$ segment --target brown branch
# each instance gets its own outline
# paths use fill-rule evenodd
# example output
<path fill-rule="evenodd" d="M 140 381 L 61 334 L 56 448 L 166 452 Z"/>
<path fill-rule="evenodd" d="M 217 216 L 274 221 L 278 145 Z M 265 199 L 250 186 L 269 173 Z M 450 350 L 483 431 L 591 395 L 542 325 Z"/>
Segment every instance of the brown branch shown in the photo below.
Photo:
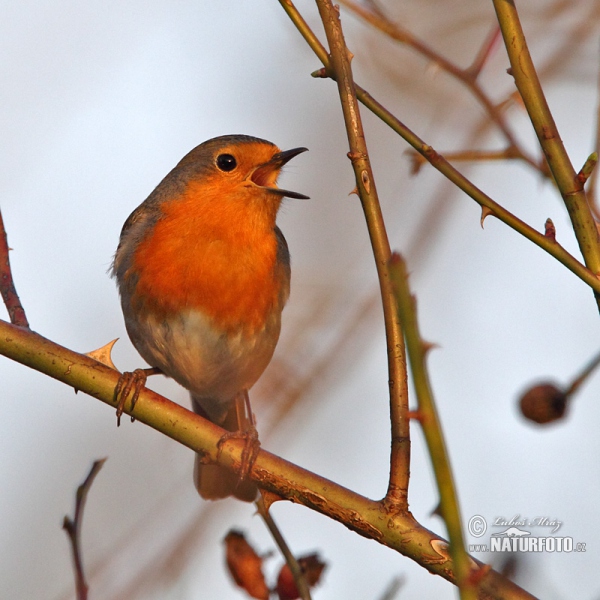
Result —
<path fill-rule="evenodd" d="M 390 393 L 391 433 L 392 437 L 391 444 L 390 475 L 386 499 L 398 510 L 408 510 L 408 488 L 410 468 L 410 429 L 408 415 L 408 389 L 406 359 L 403 334 L 399 320 L 389 272 L 390 247 L 366 144 L 350 63 L 351 56 L 345 42 L 339 18 L 339 10 L 328 0 L 317 0 L 317 4 L 325 30 L 330 50 L 330 63 L 331 75 L 337 82 L 350 148 L 349 156 L 355 174 L 356 188 L 363 207 L 375 259 L 379 279 L 386 331 Z"/>
<path fill-rule="evenodd" d="M 88 596 L 88 586 L 85 579 L 81 549 L 81 534 L 83 515 L 87 495 L 96 476 L 106 460 L 106 458 L 94 461 L 94 462 L 85 480 L 78 488 L 76 494 L 75 512 L 73 520 L 65 516 L 63 522 L 63 528 L 66 532 L 70 541 L 72 552 L 74 565 L 75 577 L 77 600 L 86 600 Z"/>
<path fill-rule="evenodd" d="M 0 210 L 0 292 L 9 314 L 10 321 L 15 325 L 23 327 L 29 327 L 25 312 L 22 306 L 15 287 L 10 266 L 9 253 L 10 249 L 8 245 L 7 236 L 3 221 L 2 215 Z"/>
<path fill-rule="evenodd" d="M 464 70 L 438 53 L 406 29 L 393 22 L 378 11 L 377 13 L 366 9 L 353 0 L 339 0 L 342 5 L 371 25 L 394 40 L 408 46 L 457 80 L 469 90 L 484 109 L 490 118 L 502 133 L 511 149 L 511 158 L 520 158 L 545 176 L 549 174 L 544 163 L 537 162 L 522 149 L 503 116 L 501 108 L 494 103 L 477 81 L 477 77 L 482 66 L 494 43 L 495 31 L 485 41 L 473 64 Z"/>
<path fill-rule="evenodd" d="M 500 220 L 554 257 L 600 295 L 600 279 L 590 270 L 559 244 L 550 240 L 489 197 L 449 163 L 431 146 L 427 144 L 360 86 L 354 85 L 359 100 L 394 131 L 398 134 L 428 161 L 437 170 L 480 205 L 482 209 Z M 291 0 L 279 0 L 281 5 L 290 17 L 301 34 L 325 67 L 313 73 L 315 77 L 330 77 L 328 54 Z"/>
<path fill-rule="evenodd" d="M 453 560 L 442 549 L 446 543 L 442 538 L 419 524 L 409 512 L 394 511 L 384 502 L 371 500 L 261 449 L 249 475 L 260 487 L 331 518 L 363 536 L 389 547 L 410 558 L 432 573 L 437 574 L 452 582 L 456 581 Z M 115 408 L 114 389 L 120 377 L 118 372 L 88 357 L 65 348 L 31 331 L 0 320 L 0 354 L 42 372 Z M 133 413 L 128 402 L 125 412 L 205 457 L 207 461 L 215 462 L 239 472 L 241 467 L 244 442 L 232 439 L 220 445 L 224 430 L 181 406 L 148 389 L 141 392 Z M 491 569 L 479 582 L 481 593 L 498 600 L 534 600 L 534 597 Z M 481 563 L 473 560 L 474 568 L 480 569 Z M 112 411 L 106 418 L 113 418 Z"/>
<path fill-rule="evenodd" d="M 280 530 L 271 515 L 261 495 L 255 503 L 258 511 L 265 523 L 282 554 L 293 576 L 301 600 L 311 600 L 310 588 L 305 576 L 299 563 L 291 551 Z"/>

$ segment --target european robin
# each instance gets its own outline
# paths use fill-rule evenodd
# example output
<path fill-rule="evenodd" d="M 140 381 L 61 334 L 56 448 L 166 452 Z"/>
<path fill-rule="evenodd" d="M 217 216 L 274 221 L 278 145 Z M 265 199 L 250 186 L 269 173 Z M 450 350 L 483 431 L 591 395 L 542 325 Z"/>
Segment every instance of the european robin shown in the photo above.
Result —
<path fill-rule="evenodd" d="M 248 392 L 269 364 L 279 338 L 282 310 L 289 296 L 290 282 L 290 257 L 286 240 L 276 224 L 276 217 L 283 197 L 303 198 L 307 196 L 278 188 L 276 184 L 281 168 L 306 147 L 283 151 L 268 141 L 244 135 L 226 135 L 206 141 L 187 154 L 124 223 L 111 272 L 117 281 L 127 332 L 133 344 L 152 370 L 171 377 L 190 392 L 195 411 L 232 432 L 248 430 L 248 419 L 253 430 L 252 412 L 243 406 Z M 219 466 L 202 464 L 197 455 L 195 469 L 195 484 L 203 498 L 216 499 L 231 495 L 250 501 L 255 499 L 257 490 L 253 483 L 239 480 L 235 474 Z"/>

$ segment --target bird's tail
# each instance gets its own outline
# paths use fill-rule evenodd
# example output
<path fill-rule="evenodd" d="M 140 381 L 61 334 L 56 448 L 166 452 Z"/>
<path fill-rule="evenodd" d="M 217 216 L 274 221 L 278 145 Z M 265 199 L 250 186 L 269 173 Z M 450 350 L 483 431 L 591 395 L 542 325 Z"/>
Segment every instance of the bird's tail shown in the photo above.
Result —
<path fill-rule="evenodd" d="M 201 497 L 207 500 L 217 500 L 232 496 L 247 502 L 255 501 L 258 491 L 257 487 L 251 480 L 240 480 L 239 476 L 232 471 L 218 465 L 201 463 L 201 455 L 196 455 L 194 467 L 194 483 Z M 251 417 L 247 415 L 245 398 L 244 394 L 239 394 L 222 422 L 217 424 L 230 432 L 245 432 L 254 427 Z M 192 402 L 193 410 L 205 418 L 209 418 L 202 408 L 198 400 L 192 396 Z"/>

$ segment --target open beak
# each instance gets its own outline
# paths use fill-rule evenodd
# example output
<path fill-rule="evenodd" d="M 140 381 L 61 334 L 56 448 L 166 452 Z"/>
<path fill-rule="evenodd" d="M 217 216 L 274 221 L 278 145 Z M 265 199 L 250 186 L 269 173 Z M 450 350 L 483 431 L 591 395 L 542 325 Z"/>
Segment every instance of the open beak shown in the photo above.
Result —
<path fill-rule="evenodd" d="M 283 197 L 299 199 L 310 199 L 305 195 L 276 187 L 276 180 L 280 170 L 286 163 L 299 154 L 309 150 L 305 147 L 301 147 L 277 153 L 267 162 L 258 167 L 253 173 L 251 178 L 254 183 L 259 186 L 267 189 L 271 192 Z"/>

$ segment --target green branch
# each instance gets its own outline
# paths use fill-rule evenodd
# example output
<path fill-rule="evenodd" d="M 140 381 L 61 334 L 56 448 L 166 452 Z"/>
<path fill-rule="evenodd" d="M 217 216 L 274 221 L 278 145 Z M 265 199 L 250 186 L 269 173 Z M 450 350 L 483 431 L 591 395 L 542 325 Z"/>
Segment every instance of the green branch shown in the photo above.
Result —
<path fill-rule="evenodd" d="M 514 1 L 510 0 L 493 0 L 498 19 L 511 65 L 511 71 L 547 161 L 567 208 L 580 249 L 587 267 L 595 274 L 600 276 L 600 237 L 583 186 L 569 158 L 546 100 L 529 51 Z"/>
<path fill-rule="evenodd" d="M 416 395 L 418 402 L 418 410 L 414 418 L 421 423 L 431 460 L 440 497 L 440 513 L 446 524 L 450 541 L 450 551 L 456 566 L 458 583 L 461 593 L 461 598 L 477 599 L 475 578 L 471 573 L 470 558 L 465 550 L 459 505 L 451 468 L 440 421 L 437 412 L 426 365 L 426 355 L 429 347 L 421 338 L 418 325 L 415 299 L 411 294 L 408 281 L 408 275 L 404 259 L 396 252 L 392 257 L 390 264 L 392 280 L 397 300 L 399 316 L 403 325 Z"/>

